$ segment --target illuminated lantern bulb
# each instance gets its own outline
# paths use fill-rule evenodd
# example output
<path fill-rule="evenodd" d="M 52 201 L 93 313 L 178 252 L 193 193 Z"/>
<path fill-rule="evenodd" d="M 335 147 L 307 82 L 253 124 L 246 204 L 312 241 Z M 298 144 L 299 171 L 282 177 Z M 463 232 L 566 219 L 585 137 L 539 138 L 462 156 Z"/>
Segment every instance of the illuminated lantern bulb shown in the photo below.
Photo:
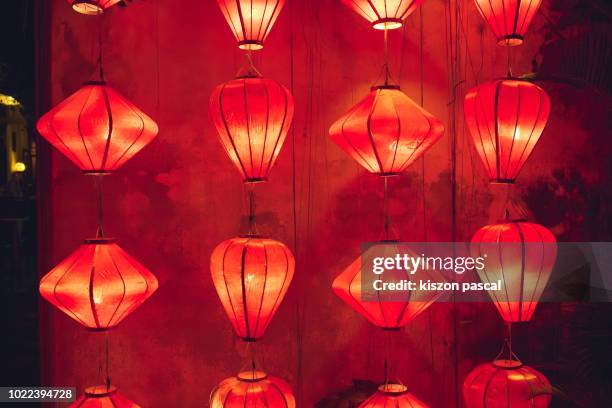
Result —
<path fill-rule="evenodd" d="M 518 0 L 475 0 L 475 3 L 481 15 L 492 30 L 497 39 L 499 45 L 512 46 L 517 46 L 522 44 L 524 40 L 524 35 L 538 10 L 541 4 L 541 0 L 524 1 Z"/>
<path fill-rule="evenodd" d="M 134 403 L 118 392 L 115 386 L 98 385 L 87 388 L 82 396 L 77 399 L 69 408 L 140 408 L 140 406 Z"/>
<path fill-rule="evenodd" d="M 219 6 L 238 43 L 239 48 L 245 50 L 258 50 L 263 48 L 265 40 L 273 26 L 285 3 L 285 0 L 216 0 Z"/>
<path fill-rule="evenodd" d="M 403 25 L 403 20 L 413 13 L 423 0 L 342 0 L 343 3 L 360 15 L 372 24 L 373 28 L 380 30 L 390 30 L 399 28 Z"/>
<path fill-rule="evenodd" d="M 130 314 L 155 292 L 158 287 L 158 281 L 152 273 L 118 246 L 112 239 L 99 238 L 88 240 L 41 279 L 39 289 L 40 293 L 45 299 L 88 329 L 103 330 L 114 327 Z"/>
<path fill-rule="evenodd" d="M 368 171 L 382 176 L 395 175 L 403 171 L 416 160 L 443 135 L 444 129 L 442 123 L 400 91 L 399 86 L 388 85 L 373 87 L 368 95 L 332 124 L 329 132 L 332 140 Z"/>
<path fill-rule="evenodd" d="M 77 13 L 88 15 L 98 15 L 103 13 L 107 9 L 116 4 L 122 0 L 68 0 L 68 2 Z"/>
<path fill-rule="evenodd" d="M 276 377 L 268 376 L 264 371 L 246 371 L 240 373 L 235 377 L 231 377 L 224 380 L 219 384 L 211 394 L 210 404 L 210 408 L 296 408 L 295 399 L 290 386 L 284 381 Z"/>
<path fill-rule="evenodd" d="M 471 241 L 471 250 L 473 257 L 486 256 L 485 268 L 476 270 L 482 282 L 493 283 L 502 280 L 502 289 L 489 291 L 490 296 L 503 319 L 507 322 L 525 322 L 530 320 L 549 279 L 556 261 L 557 251 L 556 239 L 548 229 L 538 224 L 527 222 L 523 220 L 510 220 L 485 226 L 476 232 Z"/>
<path fill-rule="evenodd" d="M 278 82 L 253 75 L 236 78 L 215 88 L 210 99 L 209 112 L 221 142 L 230 159 L 242 175 L 245 182 L 257 182 L 267 180 L 269 174 L 283 145 L 293 118 L 294 102 L 291 93 Z"/>
<path fill-rule="evenodd" d="M 538 142 L 547 122 L 551 107 L 549 97 L 543 89 L 532 83 L 517 79 L 500 79 L 478 85 L 466 94 L 464 104 L 465 120 L 474 144 L 491 182 L 504 183 L 513 183 Z"/>
<path fill-rule="evenodd" d="M 339 275 L 335 279 L 332 284 L 333 291 L 341 299 L 373 324 L 387 330 L 398 330 L 425 310 L 443 293 L 442 291 L 414 289 L 414 290 L 395 293 L 374 290 L 373 286 L 364 290 L 362 286 L 362 258 L 369 259 L 370 253 L 364 253 L 353 262 Z M 420 269 L 415 273 L 424 281 L 429 280 L 433 283 L 445 282 L 444 278 L 438 271 Z M 409 280 L 413 277 L 408 270 L 395 271 L 393 282 L 398 282 L 400 278 Z M 404 248 L 394 250 L 387 248 L 389 256 L 402 252 L 406 252 Z M 382 254 L 382 250 L 377 250 L 377 256 Z"/>
<path fill-rule="evenodd" d="M 390 407 L 397 408 L 430 408 L 413 395 L 407 391 L 407 387 L 401 384 L 388 383 L 381 385 L 376 393 L 371 396 L 358 407 L 361 408 L 386 408 Z"/>
<path fill-rule="evenodd" d="M 467 375 L 463 385 L 463 395 L 467 408 L 546 408 L 550 405 L 552 390 L 551 385 L 545 376 L 533 368 L 523 365 L 520 361 L 512 360 L 496 360 L 491 363 L 483 364 L 476 367 Z"/>
<path fill-rule="evenodd" d="M 263 336 L 271 320 L 282 302 L 294 275 L 295 261 L 291 252 L 282 242 L 256 236 L 244 236 L 224 241 L 215 248 L 211 256 L 211 273 L 214 285 L 228 317 L 237 335 L 245 341 L 256 341 Z"/>
<path fill-rule="evenodd" d="M 47 141 L 87 173 L 107 173 L 116 170 L 153 140 L 158 131 L 157 123 L 103 81 L 91 81 L 86 83 L 77 91 L 41 117 L 37 124 L 37 130 Z"/>

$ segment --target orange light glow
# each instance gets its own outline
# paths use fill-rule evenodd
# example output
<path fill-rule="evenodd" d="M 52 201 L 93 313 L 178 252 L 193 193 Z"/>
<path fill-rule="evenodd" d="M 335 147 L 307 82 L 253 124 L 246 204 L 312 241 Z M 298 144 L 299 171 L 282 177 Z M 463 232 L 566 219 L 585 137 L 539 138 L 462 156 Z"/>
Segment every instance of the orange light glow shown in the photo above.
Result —
<path fill-rule="evenodd" d="M 118 389 L 114 386 L 99 385 L 97 386 L 88 387 L 83 395 L 76 400 L 69 408 L 140 408 L 140 406 L 134 403 L 116 391 Z"/>
<path fill-rule="evenodd" d="M 12 167 L 12 171 L 18 173 L 22 173 L 26 171 L 26 167 L 25 163 L 21 162 L 15 162 Z"/>
<path fill-rule="evenodd" d="M 239 374 L 235 377 L 231 377 L 224 380 L 218 385 L 211 395 L 210 404 L 210 408 L 242 408 L 246 407 L 269 408 L 296 408 L 295 399 L 290 386 L 284 381 L 278 378 L 270 376 L 261 371 L 247 371 Z"/>
<path fill-rule="evenodd" d="M 77 13 L 88 15 L 98 15 L 103 13 L 107 9 L 116 4 L 122 0 L 68 0 L 68 2 Z"/>
<path fill-rule="evenodd" d="M 524 40 L 524 35 L 532 21 L 540 6 L 541 0 L 526 1 L 516 0 L 475 0 L 475 3 L 481 15 L 492 30 L 497 39 L 499 45 L 512 46 L 517 46 L 522 44 Z"/>
<path fill-rule="evenodd" d="M 343 3 L 360 15 L 372 24 L 373 28 L 379 30 L 391 30 L 400 28 L 407 17 L 415 11 L 417 7 L 421 4 L 423 0 L 379 0 L 375 1 L 367 0 L 342 0 Z"/>

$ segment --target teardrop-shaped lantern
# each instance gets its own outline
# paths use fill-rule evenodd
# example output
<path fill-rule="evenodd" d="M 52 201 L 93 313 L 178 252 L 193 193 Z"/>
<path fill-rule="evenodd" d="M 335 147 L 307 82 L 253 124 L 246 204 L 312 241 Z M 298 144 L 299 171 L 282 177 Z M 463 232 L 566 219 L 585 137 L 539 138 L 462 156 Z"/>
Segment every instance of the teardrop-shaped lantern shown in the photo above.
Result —
<path fill-rule="evenodd" d="M 272 28 L 285 3 L 285 0 L 216 0 L 219 6 L 238 43 L 239 48 L 245 50 L 258 50 L 263 48 L 265 40 Z"/>
<path fill-rule="evenodd" d="M 524 40 L 524 35 L 532 21 L 540 6 L 542 0 L 532 0 L 528 1 L 514 0 L 474 0 L 477 8 L 484 19 L 492 30 L 497 39 L 499 45 L 514 46 L 521 45 Z"/>
<path fill-rule="evenodd" d="M 216 87 L 211 96 L 209 110 L 211 118 L 216 128 L 222 144 L 230 158 L 247 182 L 265 181 L 268 177 L 270 171 L 273 166 L 282 147 L 293 118 L 294 106 L 293 98 L 288 90 L 276 81 L 255 76 L 247 76 L 237 78 Z"/>
<path fill-rule="evenodd" d="M 77 13 L 88 15 L 98 15 L 103 13 L 107 9 L 116 4 L 122 0 L 68 0 L 68 2 Z"/>
<path fill-rule="evenodd" d="M 530 320 L 549 279 L 556 260 L 557 248 L 555 237 L 548 229 L 538 224 L 526 222 L 522 220 L 514 220 L 485 226 L 476 232 L 472 239 L 471 248 L 472 256 L 486 256 L 485 268 L 477 270 L 480 279 L 484 282 L 494 283 L 501 279 L 503 289 L 488 292 L 505 322 L 525 322 Z"/>
<path fill-rule="evenodd" d="M 103 81 L 92 81 L 86 83 L 77 91 L 40 118 L 37 124 L 37 130 L 47 141 L 87 173 L 106 173 L 116 170 L 148 144 L 156 135 L 158 131 L 157 123 Z"/>
<path fill-rule="evenodd" d="M 386 408 L 390 407 L 397 408 L 427 408 L 429 407 L 413 395 L 407 391 L 407 387 L 401 384 L 389 383 L 381 385 L 376 393 L 371 396 L 365 401 L 359 405 L 359 408 Z"/>
<path fill-rule="evenodd" d="M 140 406 L 134 403 L 118 392 L 115 386 L 98 385 L 87 388 L 82 396 L 77 399 L 69 408 L 140 408 Z"/>
<path fill-rule="evenodd" d="M 547 122 L 551 108 L 549 97 L 543 89 L 532 83 L 517 79 L 501 79 L 481 84 L 469 91 L 466 96 L 464 106 L 465 120 L 476 149 L 485 167 L 491 182 L 513 183 L 538 142 Z"/>
<path fill-rule="evenodd" d="M 388 30 L 400 28 L 403 24 L 403 20 L 413 13 L 423 0 L 378 0 L 374 1 L 370 0 L 343 0 L 341 1 L 372 24 L 373 28 L 380 30 Z"/>
<path fill-rule="evenodd" d="M 103 330 L 114 327 L 130 314 L 155 292 L 158 287 L 158 281 L 152 273 L 118 246 L 112 239 L 105 238 L 89 239 L 41 279 L 39 289 L 42 296 L 55 306 L 88 329 Z"/>
<path fill-rule="evenodd" d="M 425 310 L 437 299 L 441 296 L 442 291 L 426 290 L 415 290 L 402 292 L 397 294 L 388 294 L 388 292 L 377 291 L 372 288 L 365 290 L 362 286 L 362 258 L 369 256 L 363 253 L 339 275 L 333 280 L 332 287 L 337 296 L 372 323 L 381 328 L 389 330 L 396 330 L 402 327 Z M 445 281 L 444 277 L 436 270 L 423 270 L 419 269 L 416 273 L 422 281 L 429 280 L 436 283 Z M 409 270 L 397 271 L 394 281 L 398 281 L 403 274 L 402 279 L 411 280 L 412 276 Z M 387 243 L 389 255 L 400 253 L 400 249 L 392 249 Z M 403 252 L 407 251 L 402 247 Z"/>
<path fill-rule="evenodd" d="M 245 341 L 256 341 L 263 336 L 271 320 L 282 302 L 294 275 L 295 263 L 292 253 L 283 243 L 271 239 L 254 236 L 245 236 L 227 240 L 218 245 L 214 250 L 211 256 L 211 275 L 218 295 L 237 335 Z"/>
<path fill-rule="evenodd" d="M 463 385 L 463 395 L 467 408 L 547 408 L 551 402 L 552 386 L 542 373 L 515 360 L 496 360 L 491 363 L 479 365 L 468 374 Z"/>
<path fill-rule="evenodd" d="M 252 370 L 239 373 L 236 377 L 231 377 L 224 380 L 215 388 L 211 395 L 210 404 L 210 408 L 242 408 L 246 407 L 259 408 L 295 408 L 296 405 L 294 396 L 290 386 L 280 378 L 269 376 L 263 371 Z"/>
<path fill-rule="evenodd" d="M 443 135 L 444 129 L 442 123 L 414 102 L 396 86 L 387 85 L 374 87 L 369 94 L 335 122 L 330 129 L 330 138 L 368 171 L 381 175 L 392 175 L 400 173 L 416 160 Z"/>

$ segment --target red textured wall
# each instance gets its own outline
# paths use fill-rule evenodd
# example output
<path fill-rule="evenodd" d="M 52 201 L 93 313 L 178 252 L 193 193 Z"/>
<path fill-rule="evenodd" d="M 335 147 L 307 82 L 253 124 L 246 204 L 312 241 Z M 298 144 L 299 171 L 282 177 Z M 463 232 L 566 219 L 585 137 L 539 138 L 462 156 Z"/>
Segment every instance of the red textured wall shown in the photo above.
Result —
<path fill-rule="evenodd" d="M 205 407 L 214 384 L 239 371 L 246 352 L 235 336 L 217 298 L 209 274 L 209 255 L 216 244 L 244 230 L 246 201 L 239 175 L 225 156 L 208 116 L 208 98 L 214 86 L 233 77 L 245 61 L 213 0 L 136 0 L 125 9 L 116 8 L 102 18 L 75 15 L 64 0 L 55 0 L 52 12 L 52 100 L 56 104 L 94 74 L 98 32 L 102 31 L 106 75 L 110 83 L 156 120 L 161 130 L 157 139 L 114 176 L 106 178 L 106 234 L 117 237 L 121 246 L 153 271 L 160 281 L 160 291 L 110 334 L 112 380 L 126 395 L 144 407 Z M 359 254 L 361 242 L 378 239 L 382 229 L 382 182 L 359 167 L 327 138 L 329 125 L 381 78 L 382 36 L 337 0 L 288 1 L 264 48 L 254 59 L 261 72 L 293 89 L 296 111 L 292 131 L 267 184 L 257 186 L 257 222 L 261 231 L 288 244 L 298 259 L 295 279 L 259 350 L 267 371 L 290 382 L 303 408 L 349 387 L 353 379 L 382 380 L 383 335 L 332 295 L 331 280 Z M 455 407 L 456 386 L 475 363 L 494 356 L 499 348 L 501 324 L 491 305 L 454 308 L 449 304 L 436 304 L 398 335 L 396 358 L 399 376 L 415 395 L 434 407 Z M 524 196 L 538 220 L 560 234 L 574 234 L 575 239 L 588 238 L 576 226 L 579 222 L 547 208 L 559 196 L 570 197 L 555 171 L 566 174 L 587 158 L 595 157 L 587 140 L 594 131 L 583 123 L 585 111 L 570 98 L 591 98 L 564 85 L 547 86 L 554 104 L 549 126 L 521 176 L 515 194 Z M 467 238 L 481 225 L 500 216 L 499 208 L 490 213 L 497 191 L 490 189 L 460 119 L 462 96 L 475 82 L 505 74 L 506 57 L 469 1 L 462 2 L 461 50 L 455 61 L 464 80 L 457 88 L 457 238 Z M 402 240 L 449 240 L 451 236 L 451 135 L 449 131 L 426 155 L 426 159 L 391 181 L 393 223 Z M 52 171 L 52 237 L 52 261 L 58 262 L 75 248 L 82 239 L 95 233 L 94 185 L 67 160 L 54 152 Z M 43 333 L 43 377 L 46 384 L 82 387 L 97 382 L 102 336 L 84 331 L 62 313 L 50 311 L 48 332 Z M 453 104 L 449 77 L 447 1 L 426 0 L 422 6 L 424 107 L 449 126 Z M 420 98 L 419 12 L 409 18 L 404 30 L 390 33 L 391 70 L 405 92 L 418 102 Z M 542 41 L 542 19 L 537 16 L 527 42 L 514 56 L 514 72 L 526 72 Z M 534 346 L 525 339 L 523 357 L 544 361 L 546 345 Z M 592 170 L 578 169 L 579 177 L 597 186 L 598 163 L 591 163 Z M 546 331 L 544 320 L 556 311 L 537 310 L 533 331 Z M 592 104 L 590 122 L 604 123 L 605 113 Z"/>

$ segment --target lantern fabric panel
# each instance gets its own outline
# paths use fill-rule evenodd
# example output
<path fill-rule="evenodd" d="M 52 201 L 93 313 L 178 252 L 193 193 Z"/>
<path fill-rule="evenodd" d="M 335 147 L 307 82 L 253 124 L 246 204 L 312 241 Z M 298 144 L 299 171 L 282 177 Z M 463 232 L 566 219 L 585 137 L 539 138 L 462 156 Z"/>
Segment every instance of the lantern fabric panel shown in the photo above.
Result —
<path fill-rule="evenodd" d="M 245 236 L 224 241 L 215 248 L 211 257 L 211 275 L 218 295 L 237 335 L 245 341 L 254 341 L 260 339 L 264 334 L 272 318 L 278 309 L 286 293 L 294 275 L 295 263 L 293 255 L 283 243 L 270 239 L 252 236 Z"/>
<path fill-rule="evenodd" d="M 293 98 L 288 90 L 276 81 L 253 76 L 238 78 L 218 86 L 211 95 L 209 112 L 220 139 L 230 159 L 235 165 L 247 182 L 263 181 L 267 179 L 270 171 L 274 165 L 285 140 L 292 121 L 294 110 Z"/>
<path fill-rule="evenodd" d="M 158 289 L 158 281 L 151 272 L 109 239 L 88 240 L 41 279 L 39 290 L 44 298 L 69 316 L 87 328 L 101 330 L 114 327 L 137 308 Z"/>
<path fill-rule="evenodd" d="M 295 399 L 290 386 L 285 382 L 277 377 L 269 376 L 261 371 L 249 371 L 238 374 L 238 376 L 228 378 L 222 381 L 211 394 L 210 405 L 211 408 L 242 408 L 246 407 L 261 408 L 296 408 Z"/>
<path fill-rule="evenodd" d="M 514 0 L 475 0 L 476 7 L 493 32 L 497 39 L 499 45 L 514 46 L 521 45 L 524 40 L 524 35 L 531 23 L 541 4 L 541 0 L 532 0 L 528 1 Z"/>
<path fill-rule="evenodd" d="M 85 172 L 96 173 L 103 173 L 116 170 L 153 140 L 158 131 L 157 124 L 149 117 L 111 87 L 99 81 L 87 83 L 77 91 L 40 118 L 37 124 L 37 130 L 44 138 Z"/>
<path fill-rule="evenodd" d="M 380 386 L 376 393 L 371 396 L 365 401 L 359 405 L 359 408 L 429 408 L 428 406 L 413 395 L 407 391 L 407 387 L 401 384 L 389 383 Z"/>
<path fill-rule="evenodd" d="M 463 385 L 463 395 L 467 408 L 547 408 L 551 400 L 552 388 L 548 380 L 542 373 L 515 360 L 497 360 L 493 362 L 480 365 L 473 369 L 467 376 Z"/>
<path fill-rule="evenodd" d="M 478 230 L 472 239 L 472 253 L 477 256 L 487 253 L 486 267 L 477 271 L 481 280 L 485 282 L 496 282 L 502 279 L 504 291 L 488 291 L 504 321 L 509 322 L 525 322 L 530 320 L 549 280 L 556 260 L 556 239 L 550 231 L 541 225 L 520 221 L 509 222 L 488 225 Z"/>
<path fill-rule="evenodd" d="M 88 15 L 98 15 L 103 13 L 107 9 L 116 4 L 122 0 L 68 0 L 68 2 L 77 13 Z"/>
<path fill-rule="evenodd" d="M 546 125 L 551 109 L 550 100 L 545 91 L 536 85 L 526 81 L 515 79 L 502 79 L 481 84 L 468 92 L 465 98 L 464 109 L 466 124 L 470 131 L 474 145 L 486 169 L 489 179 L 493 182 L 510 183 L 514 182 L 538 141 Z"/>
<path fill-rule="evenodd" d="M 418 6 L 422 3 L 422 0 L 342 0 L 343 3 L 360 15 L 372 24 L 373 28 L 380 30 L 388 29 L 386 30 L 396 29 L 401 27 L 404 19 L 414 12 Z"/>
<path fill-rule="evenodd" d="M 330 129 L 330 138 L 368 171 L 381 175 L 391 175 L 400 173 L 415 161 L 441 137 L 444 131 L 442 123 L 414 102 L 396 86 L 381 86 L 373 88 L 369 94 L 335 122 Z"/>
<path fill-rule="evenodd" d="M 245 50 L 257 50 L 263 48 L 264 42 L 280 13 L 285 3 L 285 0 L 216 0 L 219 6 L 238 43 L 239 48 Z"/>
<path fill-rule="evenodd" d="M 69 408 L 140 408 L 140 406 L 134 403 L 118 392 L 115 386 L 98 385 L 96 386 L 88 387 L 83 395 L 76 400 Z"/>

